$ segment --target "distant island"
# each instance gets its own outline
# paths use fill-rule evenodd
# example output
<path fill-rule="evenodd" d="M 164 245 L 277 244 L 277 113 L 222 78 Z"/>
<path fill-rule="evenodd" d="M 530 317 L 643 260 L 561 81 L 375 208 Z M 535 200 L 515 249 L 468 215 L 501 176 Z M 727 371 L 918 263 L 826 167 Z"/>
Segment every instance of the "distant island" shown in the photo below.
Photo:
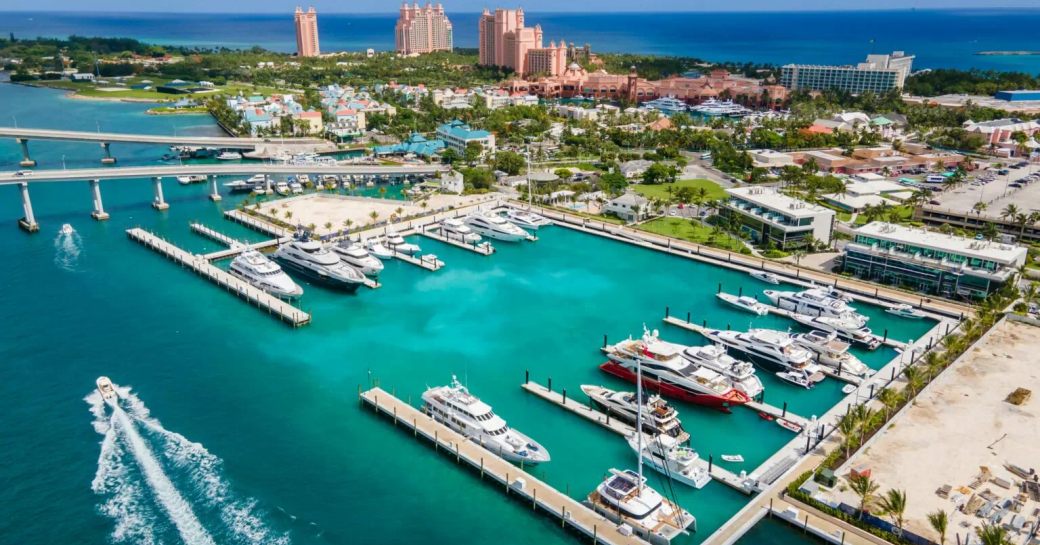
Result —
<path fill-rule="evenodd" d="M 1040 55 L 1040 50 L 995 50 L 991 51 L 980 51 L 975 53 L 975 55 L 988 56 L 1025 56 Z"/>

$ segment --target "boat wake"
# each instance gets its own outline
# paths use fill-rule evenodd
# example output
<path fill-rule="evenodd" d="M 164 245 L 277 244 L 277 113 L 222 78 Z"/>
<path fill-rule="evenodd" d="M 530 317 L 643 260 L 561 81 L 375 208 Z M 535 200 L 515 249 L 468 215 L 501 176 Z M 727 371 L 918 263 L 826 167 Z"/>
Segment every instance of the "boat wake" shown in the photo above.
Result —
<path fill-rule="evenodd" d="M 79 234 L 74 231 L 69 232 L 59 232 L 54 240 L 55 255 L 54 260 L 55 264 L 67 271 L 75 271 L 80 255 L 82 248 L 82 240 Z"/>
<path fill-rule="evenodd" d="M 266 514 L 258 508 L 256 500 L 237 496 L 222 472 L 222 461 L 199 444 L 164 428 L 159 421 L 151 417 L 145 404 L 127 388 L 115 386 L 119 396 L 118 407 L 107 406 L 96 391 L 86 398 L 95 417 L 94 428 L 103 436 L 97 471 L 91 488 L 103 499 L 98 511 L 115 521 L 112 542 L 147 544 L 181 542 L 192 545 L 238 544 L 285 545 L 289 544 L 289 535 L 272 529 L 265 521 Z"/>

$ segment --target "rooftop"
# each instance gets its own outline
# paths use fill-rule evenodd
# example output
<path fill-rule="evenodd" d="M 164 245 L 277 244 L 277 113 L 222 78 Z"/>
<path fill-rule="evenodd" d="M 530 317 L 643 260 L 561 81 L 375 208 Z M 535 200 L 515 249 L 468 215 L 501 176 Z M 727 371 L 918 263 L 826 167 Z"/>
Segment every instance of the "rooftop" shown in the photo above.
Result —
<path fill-rule="evenodd" d="M 830 209 L 791 197 L 779 192 L 772 187 L 750 187 L 728 188 L 724 190 L 730 195 L 759 206 L 767 208 L 795 218 L 813 217 L 823 214 L 834 215 L 834 211 Z"/>
<path fill-rule="evenodd" d="M 855 235 L 863 235 L 914 246 L 925 247 L 958 255 L 976 257 L 1007 265 L 1024 263 L 1027 251 L 1026 247 L 987 241 L 930 231 L 920 228 L 909 227 L 882 222 L 871 222 L 855 230 Z"/>

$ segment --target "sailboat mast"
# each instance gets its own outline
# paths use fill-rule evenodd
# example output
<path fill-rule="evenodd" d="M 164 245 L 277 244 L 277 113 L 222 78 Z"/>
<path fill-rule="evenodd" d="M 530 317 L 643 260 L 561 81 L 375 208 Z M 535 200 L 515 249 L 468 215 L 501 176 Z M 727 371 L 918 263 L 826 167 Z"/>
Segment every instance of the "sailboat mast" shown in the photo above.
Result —
<path fill-rule="evenodd" d="M 635 431 L 637 435 L 637 469 L 638 473 L 637 492 L 641 493 L 643 484 L 642 444 L 642 428 L 641 424 L 643 407 L 642 390 L 641 357 L 636 356 L 637 372 L 637 414 Z"/>

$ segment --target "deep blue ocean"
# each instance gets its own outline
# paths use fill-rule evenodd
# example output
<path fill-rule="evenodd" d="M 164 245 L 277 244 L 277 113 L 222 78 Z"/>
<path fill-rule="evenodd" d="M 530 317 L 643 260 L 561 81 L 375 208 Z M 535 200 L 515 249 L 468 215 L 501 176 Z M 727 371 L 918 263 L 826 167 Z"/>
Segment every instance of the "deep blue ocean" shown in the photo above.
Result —
<path fill-rule="evenodd" d="M 778 64 L 797 63 L 849 64 L 861 61 L 866 54 L 903 50 L 917 56 L 915 68 L 977 68 L 1040 73 L 1040 56 L 979 56 L 978 51 L 1040 50 L 1040 7 L 1033 9 L 1004 9 L 734 13 L 617 13 L 590 15 L 581 13 L 527 13 L 528 25 L 541 24 L 548 39 L 591 44 L 594 51 L 690 56 L 713 61 L 749 61 Z M 291 12 L 283 14 L 112 14 L 45 12 L 0 12 L 0 34 L 14 33 L 16 37 L 81 35 L 136 38 L 153 43 L 241 48 L 257 45 L 274 50 L 291 51 L 295 46 Z M 319 32 L 323 51 L 377 49 L 392 50 L 395 14 L 330 14 L 319 14 Z M 477 12 L 451 13 L 457 47 L 477 47 Z"/>

